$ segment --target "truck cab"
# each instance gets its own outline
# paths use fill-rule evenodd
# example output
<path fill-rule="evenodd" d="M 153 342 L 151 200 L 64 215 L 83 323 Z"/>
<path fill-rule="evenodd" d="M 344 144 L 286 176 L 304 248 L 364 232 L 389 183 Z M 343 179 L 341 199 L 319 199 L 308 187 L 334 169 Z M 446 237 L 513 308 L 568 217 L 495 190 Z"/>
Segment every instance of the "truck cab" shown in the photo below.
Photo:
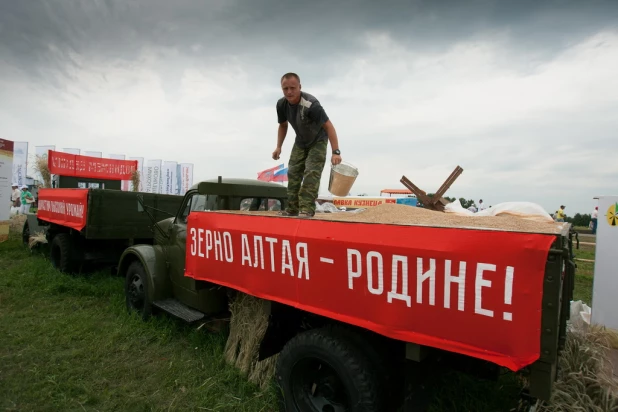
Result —
<path fill-rule="evenodd" d="M 225 289 L 217 285 L 184 276 L 187 238 L 187 221 L 189 214 L 193 211 L 238 210 L 253 211 L 272 211 L 284 209 L 287 201 L 287 188 L 279 184 L 248 179 L 219 179 L 206 180 L 194 185 L 186 193 L 176 215 L 158 222 L 154 222 L 155 236 L 153 244 L 140 244 L 129 247 L 123 252 L 118 265 L 118 274 L 125 277 L 125 288 L 126 302 L 128 309 L 136 311 L 144 318 L 149 317 L 154 309 L 162 310 L 189 322 L 197 321 L 206 316 L 224 312 L 227 308 L 227 295 Z"/>

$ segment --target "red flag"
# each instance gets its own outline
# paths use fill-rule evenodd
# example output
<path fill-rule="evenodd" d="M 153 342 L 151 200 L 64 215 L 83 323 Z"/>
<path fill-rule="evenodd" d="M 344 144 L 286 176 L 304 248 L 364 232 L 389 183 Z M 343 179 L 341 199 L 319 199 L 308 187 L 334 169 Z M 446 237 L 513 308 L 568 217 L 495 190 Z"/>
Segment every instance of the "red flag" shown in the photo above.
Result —
<path fill-rule="evenodd" d="M 284 164 L 281 164 L 277 166 L 269 169 L 264 170 L 258 173 L 258 175 L 257 179 L 263 181 L 272 181 L 275 172 L 283 168 Z"/>

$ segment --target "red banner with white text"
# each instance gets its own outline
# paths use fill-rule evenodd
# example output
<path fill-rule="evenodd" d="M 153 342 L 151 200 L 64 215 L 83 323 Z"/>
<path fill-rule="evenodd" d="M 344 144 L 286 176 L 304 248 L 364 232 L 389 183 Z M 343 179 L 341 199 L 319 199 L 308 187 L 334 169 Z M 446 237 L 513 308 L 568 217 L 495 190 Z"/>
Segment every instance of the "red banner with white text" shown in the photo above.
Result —
<path fill-rule="evenodd" d="M 72 176 L 86 178 L 113 180 L 130 180 L 133 172 L 137 169 L 138 164 L 137 160 L 126 160 L 102 158 L 72 154 L 50 150 L 48 154 L 48 165 L 51 174 L 55 174 L 63 176 Z"/>
<path fill-rule="evenodd" d="M 38 190 L 38 204 L 37 217 L 42 220 L 54 223 L 81 231 L 86 225 L 87 211 L 88 189 L 55 189 L 43 188 Z"/>
<path fill-rule="evenodd" d="M 548 235 L 493 231 L 371 224 L 244 215 L 213 212 L 192 212 L 189 216 L 186 250 L 186 276 L 227 286 L 258 297 L 275 301 L 368 329 L 392 338 L 451 351 L 490 361 L 515 371 L 539 359 L 543 281 L 546 261 L 553 238 Z"/>

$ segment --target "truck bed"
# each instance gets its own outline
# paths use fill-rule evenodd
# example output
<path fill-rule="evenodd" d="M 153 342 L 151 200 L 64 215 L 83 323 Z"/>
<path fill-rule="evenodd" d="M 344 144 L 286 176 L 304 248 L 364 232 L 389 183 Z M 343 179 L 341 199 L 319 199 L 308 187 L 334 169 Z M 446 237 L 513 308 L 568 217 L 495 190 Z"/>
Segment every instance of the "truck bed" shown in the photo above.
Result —
<path fill-rule="evenodd" d="M 545 220 L 539 217 L 523 217 L 515 215 L 502 214 L 498 216 L 463 216 L 400 204 L 383 204 L 378 206 L 355 212 L 317 213 L 312 219 L 320 220 L 346 222 L 374 224 L 383 224 L 417 226 L 488 230 L 515 232 L 547 234 L 566 234 L 569 227 L 568 223 Z M 243 214 L 276 217 L 279 212 L 273 211 L 222 211 L 221 213 Z"/>
<path fill-rule="evenodd" d="M 156 210 L 148 209 L 157 221 L 175 215 L 183 199 L 183 196 L 146 193 L 104 189 L 41 189 L 39 193 L 39 208 L 37 215 L 39 220 L 71 228 L 80 232 L 87 239 L 148 239 L 153 237 L 152 222 L 147 214 L 138 211 L 137 195 L 141 195 L 147 207 L 158 209 L 171 214 L 167 214 Z"/>
<path fill-rule="evenodd" d="M 278 302 L 319 315 L 365 328 L 394 339 L 454 352 L 489 361 L 516 371 L 538 361 L 547 366 L 550 375 L 556 360 L 556 343 L 562 334 L 558 324 L 564 324 L 563 285 L 562 269 L 565 258 L 564 249 L 568 243 L 569 224 L 542 222 L 507 216 L 489 217 L 455 216 L 402 205 L 383 205 L 358 213 L 321 213 L 310 219 L 282 217 L 275 212 L 220 211 L 191 212 L 187 229 L 186 276 L 232 288 L 262 298 Z"/>

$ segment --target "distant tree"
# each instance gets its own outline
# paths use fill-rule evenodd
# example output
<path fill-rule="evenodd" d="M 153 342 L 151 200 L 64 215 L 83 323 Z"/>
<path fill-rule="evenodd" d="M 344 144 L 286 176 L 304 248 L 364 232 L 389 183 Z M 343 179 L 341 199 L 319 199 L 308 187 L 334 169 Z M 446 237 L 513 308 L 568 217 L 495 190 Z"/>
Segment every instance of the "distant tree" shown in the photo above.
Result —
<path fill-rule="evenodd" d="M 577 213 L 572 217 L 567 217 L 566 216 L 565 221 L 572 224 L 573 226 L 577 226 L 586 227 L 588 226 L 591 220 L 591 215 L 589 214 L 583 214 Z"/>
<path fill-rule="evenodd" d="M 468 209 L 470 206 L 474 206 L 476 207 L 475 201 L 472 199 L 470 199 L 466 200 L 465 198 L 461 197 L 459 200 L 461 204 L 464 209 Z"/>

